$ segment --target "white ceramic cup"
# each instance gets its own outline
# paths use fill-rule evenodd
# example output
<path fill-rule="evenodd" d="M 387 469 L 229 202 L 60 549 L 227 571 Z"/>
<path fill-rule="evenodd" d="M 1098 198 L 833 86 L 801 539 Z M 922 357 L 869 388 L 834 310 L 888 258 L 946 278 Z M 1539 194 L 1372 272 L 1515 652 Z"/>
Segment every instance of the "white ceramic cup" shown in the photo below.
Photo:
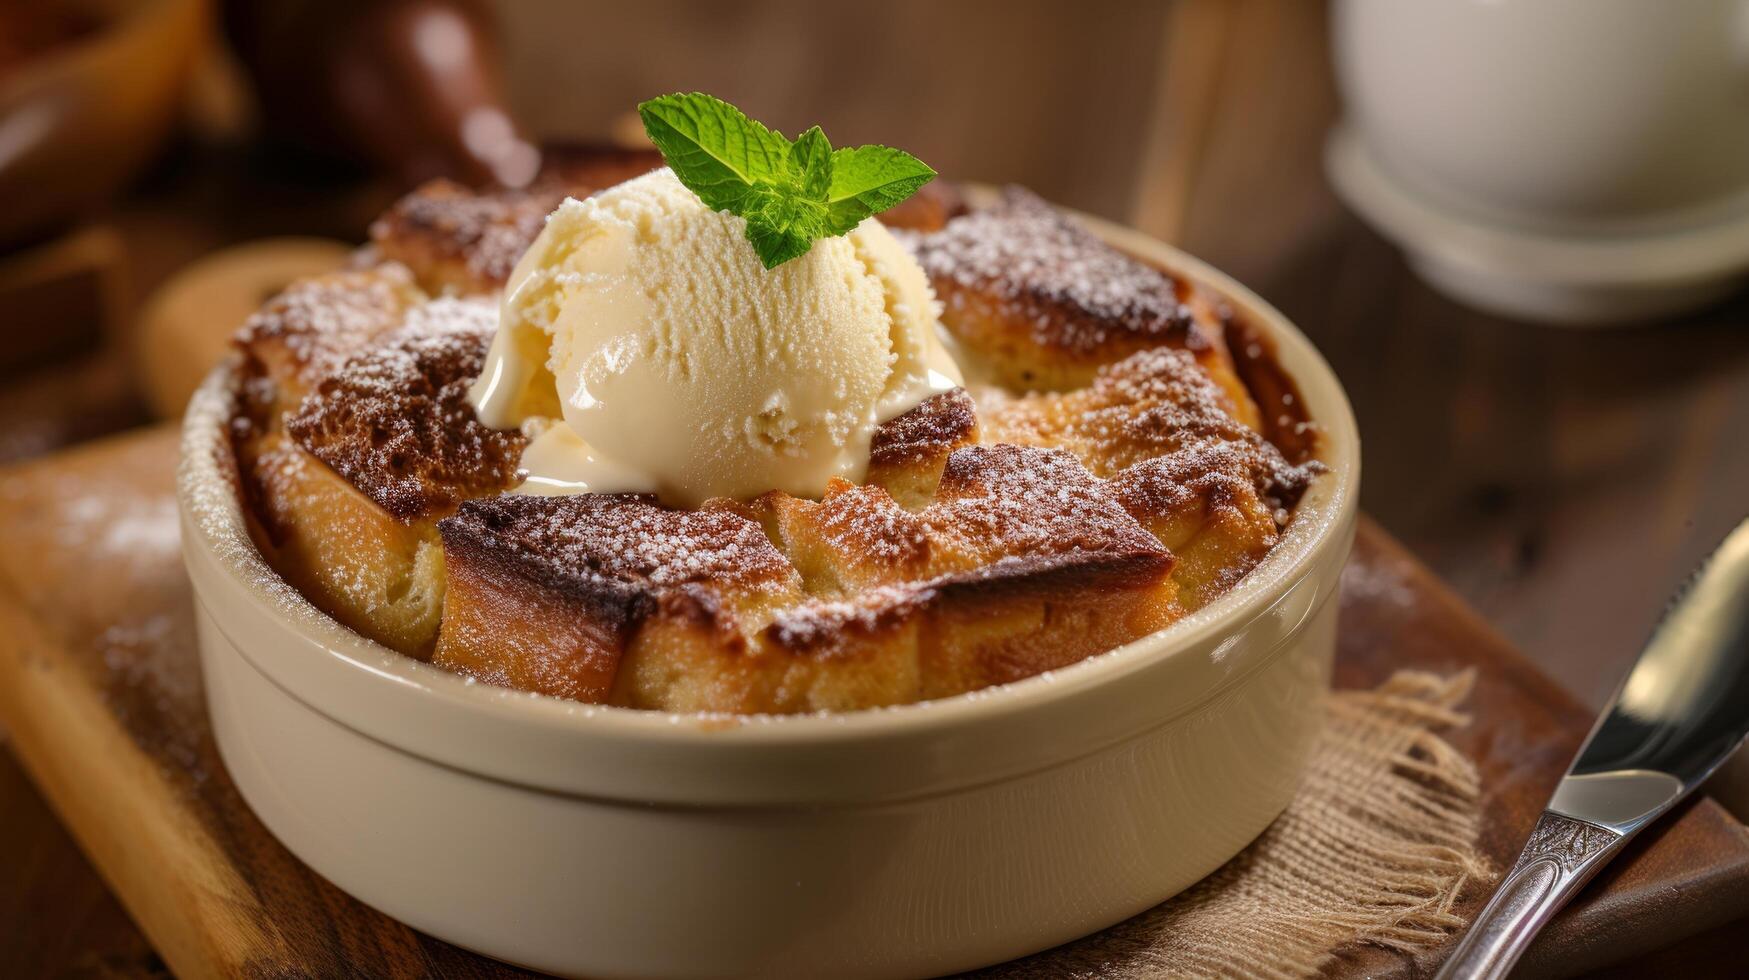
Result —
<path fill-rule="evenodd" d="M 1268 334 L 1327 438 L 1321 454 L 1330 469 L 1309 488 L 1282 543 L 1229 594 L 1163 632 L 1049 674 L 936 702 L 832 715 L 722 719 L 591 706 L 476 684 L 362 639 L 319 612 L 266 567 L 245 531 L 226 429 L 235 377 L 222 367 L 197 394 L 187 417 L 179 486 L 185 557 L 194 587 L 203 674 L 218 747 L 239 791 L 278 839 L 316 870 L 358 899 L 430 934 L 501 959 L 561 974 L 597 977 L 799 976 L 875 977 L 947 974 L 1044 949 L 1112 924 L 1162 901 L 1218 867 L 1260 833 L 1290 801 L 1318 728 L 1335 644 L 1338 580 L 1354 534 L 1359 461 L 1356 428 L 1340 384 L 1307 340 L 1264 302 L 1206 266 L 1133 232 L 1098 226 L 1121 245 L 1211 285 Z"/>
<path fill-rule="evenodd" d="M 1371 152 L 1406 183 L 1446 201 L 1505 221 L 1555 228 L 1592 228 L 1629 222 L 1692 219 L 1722 207 L 1740 206 L 1749 187 L 1749 0 L 1339 0 L 1333 18 L 1339 80 L 1350 120 Z"/>
<path fill-rule="evenodd" d="M 1326 165 L 1335 190 L 1362 216 L 1405 248 L 1416 270 L 1434 286 L 1473 306 L 1522 318 L 1583 325 L 1630 322 L 1700 306 L 1735 288 L 1749 271 L 1749 0 L 1336 0 L 1332 28 L 1335 62 L 1346 115 L 1327 146 Z"/>

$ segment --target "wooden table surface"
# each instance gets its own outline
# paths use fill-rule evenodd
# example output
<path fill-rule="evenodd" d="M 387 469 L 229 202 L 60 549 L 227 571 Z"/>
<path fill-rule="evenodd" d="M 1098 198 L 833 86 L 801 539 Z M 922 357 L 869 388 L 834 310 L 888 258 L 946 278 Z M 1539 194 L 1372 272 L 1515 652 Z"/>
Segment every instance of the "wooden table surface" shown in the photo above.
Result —
<path fill-rule="evenodd" d="M 1292 0 L 1180 0 L 1168 12 L 1151 121 L 1130 214 L 1111 214 L 1183 246 L 1241 279 L 1293 318 L 1327 354 L 1352 396 L 1365 444 L 1364 507 L 1530 657 L 1588 704 L 1603 700 L 1636 650 L 1670 587 L 1749 507 L 1749 296 L 1677 321 L 1603 333 L 1567 331 L 1508 321 L 1463 309 L 1415 280 L 1396 251 L 1341 208 L 1321 175 L 1321 143 L 1338 111 L 1329 65 L 1323 4 Z M 124 241 L 134 299 L 185 261 L 218 246 L 264 234 L 319 234 L 353 239 L 393 192 L 378 184 L 314 178 L 250 149 L 220 149 L 184 144 L 107 221 Z M 151 975 L 162 967 L 10 758 L 0 752 L 0 976 Z M 0 459 L 16 459 L 146 421 L 118 346 L 0 380 Z M 1064 186 L 1042 190 L 1069 198 L 1083 196 Z"/>

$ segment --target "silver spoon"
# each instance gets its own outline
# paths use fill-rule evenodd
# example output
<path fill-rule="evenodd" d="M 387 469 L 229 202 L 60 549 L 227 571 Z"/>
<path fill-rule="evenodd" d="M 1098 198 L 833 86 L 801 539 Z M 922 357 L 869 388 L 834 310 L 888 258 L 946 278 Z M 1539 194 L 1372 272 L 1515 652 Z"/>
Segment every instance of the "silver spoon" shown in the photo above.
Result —
<path fill-rule="evenodd" d="M 1749 519 L 1738 525 L 1676 595 L 1637 661 L 1555 791 L 1512 870 L 1438 972 L 1437 980 L 1505 977 L 1542 927 L 1640 830 L 1683 799 L 1741 745 L 1749 731 Z"/>

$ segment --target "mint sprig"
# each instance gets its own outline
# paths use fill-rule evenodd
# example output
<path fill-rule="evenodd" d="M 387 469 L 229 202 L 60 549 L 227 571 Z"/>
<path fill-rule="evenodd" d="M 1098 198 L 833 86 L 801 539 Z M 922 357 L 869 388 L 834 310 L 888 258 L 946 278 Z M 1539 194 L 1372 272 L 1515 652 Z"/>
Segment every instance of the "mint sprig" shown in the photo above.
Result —
<path fill-rule="evenodd" d="M 747 221 L 747 236 L 767 270 L 805 254 L 818 239 L 847 233 L 868 217 L 902 202 L 937 175 L 933 169 L 904 151 L 880 145 L 833 149 L 818 125 L 792 141 L 752 119 L 733 106 L 703 93 L 676 94 L 651 99 L 637 106 L 646 131 L 680 181 L 711 208 L 737 214 Z"/>

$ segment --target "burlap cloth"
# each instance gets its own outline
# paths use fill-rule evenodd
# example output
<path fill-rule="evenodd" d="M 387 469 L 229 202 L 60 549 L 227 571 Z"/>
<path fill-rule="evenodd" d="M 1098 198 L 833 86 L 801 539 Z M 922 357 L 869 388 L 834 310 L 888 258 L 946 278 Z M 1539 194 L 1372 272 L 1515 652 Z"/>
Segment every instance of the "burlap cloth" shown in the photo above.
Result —
<path fill-rule="evenodd" d="M 1451 910 L 1463 890 L 1491 880 L 1493 872 L 1476 848 L 1479 828 L 1478 777 L 1473 764 L 1439 736 L 1441 731 L 1468 722 L 1458 709 L 1473 685 L 1473 671 L 1449 677 L 1403 670 L 1373 691 L 1338 691 L 1329 695 L 1326 723 L 1300 790 L 1285 812 L 1246 850 L 1188 891 L 1103 933 L 977 974 L 978 978 L 1059 977 L 1129 980 L 1163 977 L 1245 977 L 1296 978 L 1316 975 L 1341 946 L 1365 942 L 1410 951 L 1441 943 L 1464 924 Z"/>

